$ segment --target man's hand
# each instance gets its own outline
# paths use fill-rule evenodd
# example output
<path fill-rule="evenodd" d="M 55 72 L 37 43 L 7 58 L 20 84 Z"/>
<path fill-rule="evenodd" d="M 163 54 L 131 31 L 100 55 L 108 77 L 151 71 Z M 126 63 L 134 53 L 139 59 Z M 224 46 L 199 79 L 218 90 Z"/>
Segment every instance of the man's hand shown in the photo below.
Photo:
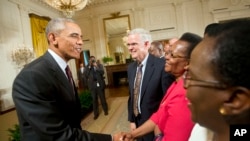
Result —
<path fill-rule="evenodd" d="M 136 125 L 133 121 L 132 123 L 131 121 L 130 126 L 131 131 L 135 130 L 136 129 Z"/>
<path fill-rule="evenodd" d="M 117 133 L 113 135 L 113 141 L 132 141 L 135 139 L 133 139 L 131 134 L 129 133 L 123 132 L 119 132 L 121 133 Z"/>

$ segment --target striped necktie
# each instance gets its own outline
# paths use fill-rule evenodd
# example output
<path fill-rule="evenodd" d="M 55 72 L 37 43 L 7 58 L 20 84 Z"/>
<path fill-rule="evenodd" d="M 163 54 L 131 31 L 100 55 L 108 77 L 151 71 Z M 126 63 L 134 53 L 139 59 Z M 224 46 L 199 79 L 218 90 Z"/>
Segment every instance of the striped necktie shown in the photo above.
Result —
<path fill-rule="evenodd" d="M 142 69 L 143 65 L 141 64 L 139 64 L 137 68 L 137 72 L 135 80 L 134 91 L 134 95 L 133 110 L 136 117 L 139 113 L 138 104 L 138 102 L 140 92 L 140 88 L 142 76 Z"/>
<path fill-rule="evenodd" d="M 73 89 L 73 93 L 75 94 L 75 86 L 73 80 L 72 74 L 70 69 L 68 65 L 67 65 L 66 69 L 65 67 L 66 74 L 69 80 L 69 82 L 70 82 Z"/>

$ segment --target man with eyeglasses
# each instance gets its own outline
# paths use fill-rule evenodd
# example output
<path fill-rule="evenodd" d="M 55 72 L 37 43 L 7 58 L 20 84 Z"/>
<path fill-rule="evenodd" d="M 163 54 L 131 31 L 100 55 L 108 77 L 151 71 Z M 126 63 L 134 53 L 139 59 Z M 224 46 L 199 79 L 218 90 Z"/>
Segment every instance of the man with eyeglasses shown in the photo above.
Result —
<path fill-rule="evenodd" d="M 128 107 L 128 119 L 130 122 L 131 131 L 139 127 L 158 109 L 160 102 L 168 88 L 174 80 L 174 77 L 168 73 L 164 72 L 164 60 L 149 54 L 148 50 L 150 47 L 152 40 L 150 33 L 144 29 L 138 28 L 130 31 L 128 35 L 127 46 L 132 58 L 135 60 L 133 63 L 129 64 L 128 69 L 129 94 Z M 142 137 L 138 138 L 137 141 L 152 141 L 154 137 L 154 133 L 152 131 Z"/>

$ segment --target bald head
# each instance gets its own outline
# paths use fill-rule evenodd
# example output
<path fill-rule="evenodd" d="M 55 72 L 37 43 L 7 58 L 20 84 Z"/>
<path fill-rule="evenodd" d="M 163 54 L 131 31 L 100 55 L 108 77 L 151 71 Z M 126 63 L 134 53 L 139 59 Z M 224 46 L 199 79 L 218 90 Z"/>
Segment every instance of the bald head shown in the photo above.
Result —
<path fill-rule="evenodd" d="M 175 38 L 171 38 L 168 42 L 169 43 L 165 44 L 164 49 L 163 49 L 165 53 L 169 51 L 170 47 L 177 41 L 180 39 L 176 37 Z"/>

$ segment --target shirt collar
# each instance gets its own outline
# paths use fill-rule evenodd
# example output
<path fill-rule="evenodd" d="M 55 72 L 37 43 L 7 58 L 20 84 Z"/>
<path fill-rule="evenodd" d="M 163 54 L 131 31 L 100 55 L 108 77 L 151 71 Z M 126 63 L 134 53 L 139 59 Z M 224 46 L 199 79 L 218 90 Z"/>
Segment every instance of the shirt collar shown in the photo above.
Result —
<path fill-rule="evenodd" d="M 67 63 L 58 55 L 52 50 L 50 49 L 48 49 L 48 51 L 52 56 L 63 71 L 66 75 L 65 68 L 67 67 Z"/>
<path fill-rule="evenodd" d="M 146 64 L 149 54 L 147 54 L 143 61 L 141 63 L 145 69 Z"/>

